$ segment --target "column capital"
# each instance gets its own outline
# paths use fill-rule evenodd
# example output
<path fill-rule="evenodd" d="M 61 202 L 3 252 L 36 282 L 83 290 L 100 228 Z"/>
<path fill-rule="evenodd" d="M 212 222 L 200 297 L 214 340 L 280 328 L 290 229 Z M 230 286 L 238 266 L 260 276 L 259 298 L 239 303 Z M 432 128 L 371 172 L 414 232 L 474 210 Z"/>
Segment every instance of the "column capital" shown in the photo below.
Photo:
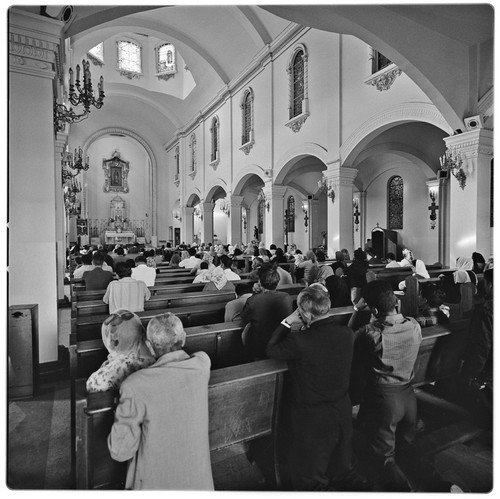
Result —
<path fill-rule="evenodd" d="M 337 186 L 342 185 L 348 186 L 353 184 L 359 170 L 353 168 L 345 167 L 341 167 L 339 163 L 335 162 L 334 164 L 328 165 L 327 170 L 323 172 L 323 176 L 327 179 L 329 183 Z"/>
<path fill-rule="evenodd" d="M 244 197 L 242 196 L 229 195 L 229 204 L 231 208 L 236 207 L 234 208 L 240 207 L 243 201 Z"/>

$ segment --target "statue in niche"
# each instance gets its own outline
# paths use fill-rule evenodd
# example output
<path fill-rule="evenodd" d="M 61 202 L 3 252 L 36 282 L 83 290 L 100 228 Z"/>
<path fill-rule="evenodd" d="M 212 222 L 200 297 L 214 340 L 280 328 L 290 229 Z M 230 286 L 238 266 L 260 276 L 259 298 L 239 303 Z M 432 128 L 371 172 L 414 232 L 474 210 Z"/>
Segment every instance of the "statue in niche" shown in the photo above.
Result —
<path fill-rule="evenodd" d="M 105 182 L 103 188 L 104 192 L 122 192 L 129 193 L 128 181 L 129 163 L 121 159 L 118 150 L 115 150 L 110 159 L 103 159 L 103 167 L 105 178 Z"/>
<path fill-rule="evenodd" d="M 119 196 L 117 196 L 111 200 L 110 207 L 110 219 L 111 227 L 119 231 L 127 227 L 127 223 L 125 207 L 125 201 Z"/>

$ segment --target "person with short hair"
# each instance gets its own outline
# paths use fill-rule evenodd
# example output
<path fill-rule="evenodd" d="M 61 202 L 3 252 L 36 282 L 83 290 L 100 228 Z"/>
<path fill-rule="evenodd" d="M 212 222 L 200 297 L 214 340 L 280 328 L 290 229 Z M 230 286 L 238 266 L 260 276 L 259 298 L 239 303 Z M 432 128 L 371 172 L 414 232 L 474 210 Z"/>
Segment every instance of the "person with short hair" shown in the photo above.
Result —
<path fill-rule="evenodd" d="M 116 409 L 114 422 L 108 437 L 108 447 L 112 458 L 119 462 L 129 461 L 125 488 L 137 490 L 214 490 L 211 468 L 209 436 L 208 385 L 210 374 L 210 359 L 204 351 L 188 355 L 183 349 L 186 336 L 181 320 L 171 312 L 151 318 L 147 328 L 147 344 L 156 360 L 150 367 L 136 371 L 125 379 L 121 385 L 119 403 Z"/>
<path fill-rule="evenodd" d="M 253 283 L 247 282 L 238 282 L 235 286 L 235 290 L 236 298 L 226 303 L 225 308 L 224 322 L 231 322 L 242 321 L 241 312 L 245 305 L 248 298 L 252 295 L 252 291 Z"/>
<path fill-rule="evenodd" d="M 288 360 L 291 388 L 290 420 L 291 424 L 290 473 L 294 490 L 357 490 L 353 485 L 352 446 L 352 406 L 348 391 L 353 350 L 353 333 L 350 328 L 337 324 L 334 318 L 329 315 L 330 297 L 324 286 L 316 283 L 301 291 L 297 299 L 297 309 L 279 324 L 266 347 L 268 358 Z"/>
<path fill-rule="evenodd" d="M 266 358 L 265 348 L 273 332 L 282 320 L 292 312 L 292 300 L 289 294 L 276 289 L 279 283 L 279 275 L 273 265 L 264 263 L 258 270 L 258 275 L 259 281 L 255 283 L 253 288 L 254 294 L 248 298 L 242 311 L 241 316 L 244 322 L 249 324 L 245 338 L 245 349 L 248 353 L 249 357 L 255 360 Z"/>
<path fill-rule="evenodd" d="M 222 255 L 220 258 L 220 265 L 223 270 L 226 277 L 229 281 L 237 281 L 241 280 L 241 277 L 231 269 L 232 261 L 230 257 L 226 255 Z"/>
<path fill-rule="evenodd" d="M 187 252 L 187 257 L 185 254 L 183 259 L 180 261 L 179 266 L 180 268 L 191 269 L 198 269 L 202 259 L 196 257 L 197 251 L 197 247 L 190 247 Z"/>
<path fill-rule="evenodd" d="M 97 251 L 92 256 L 93 269 L 85 272 L 82 277 L 85 283 L 85 288 L 87 291 L 92 290 L 101 290 L 106 289 L 109 283 L 114 280 L 113 271 L 104 270 L 104 256 L 101 252 Z"/>
<path fill-rule="evenodd" d="M 156 269 L 147 265 L 147 258 L 143 255 L 138 255 L 135 259 L 136 266 L 132 269 L 131 278 L 145 282 L 146 286 L 154 286 L 156 277 Z"/>
<path fill-rule="evenodd" d="M 73 279 L 82 279 L 84 274 L 85 273 L 94 269 L 93 260 L 93 255 L 90 253 L 86 253 L 81 256 L 81 260 L 82 264 L 74 270 L 73 275 Z"/>
<path fill-rule="evenodd" d="M 103 301 L 109 305 L 109 313 L 111 314 L 120 309 L 125 309 L 134 312 L 144 311 L 144 302 L 148 300 L 151 296 L 150 291 L 144 282 L 131 278 L 131 268 L 124 262 L 118 262 L 116 265 L 116 270 L 119 280 L 110 282 L 103 297 Z"/>
<path fill-rule="evenodd" d="M 110 315 L 102 324 L 101 333 L 103 344 L 109 353 L 107 359 L 98 370 L 91 374 L 87 380 L 86 387 L 88 392 L 98 392 L 118 389 L 125 378 L 133 372 L 151 365 L 155 360 L 145 344 L 144 328 L 140 319 L 137 315 L 127 310 L 121 309 Z"/>
<path fill-rule="evenodd" d="M 389 282 L 384 280 L 374 280 L 364 287 L 362 297 L 355 305 L 348 327 L 355 322 L 358 311 L 368 307 L 373 315 L 369 323 L 355 331 L 355 341 L 361 351 L 367 355 L 366 385 L 358 414 L 358 419 L 365 429 L 369 444 L 375 459 L 375 464 L 387 490 L 407 491 L 412 490 L 408 480 L 396 462 L 396 429 L 399 437 L 411 445 L 415 439 L 417 416 L 417 402 L 411 382 L 414 368 L 422 338 L 421 327 L 413 317 L 404 317 L 396 311 L 397 299 Z"/>
<path fill-rule="evenodd" d="M 387 263 L 386 264 L 386 268 L 399 268 L 401 267 L 400 263 L 396 260 L 396 256 L 392 252 L 388 252 L 390 253 L 387 253 L 386 258 Z"/>

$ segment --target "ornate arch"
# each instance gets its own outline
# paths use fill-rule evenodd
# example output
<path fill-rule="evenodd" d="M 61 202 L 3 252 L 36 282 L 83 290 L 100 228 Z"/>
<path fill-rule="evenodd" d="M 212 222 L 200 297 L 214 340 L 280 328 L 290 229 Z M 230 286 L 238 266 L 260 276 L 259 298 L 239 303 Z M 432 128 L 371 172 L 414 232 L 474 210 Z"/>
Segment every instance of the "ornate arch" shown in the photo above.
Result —
<path fill-rule="evenodd" d="M 152 149 L 146 140 L 137 133 L 125 128 L 119 127 L 108 127 L 95 132 L 86 139 L 83 145 L 84 156 L 92 144 L 102 137 L 112 134 L 121 134 L 130 137 L 141 145 L 147 153 L 151 167 L 151 200 L 150 213 L 152 213 L 151 230 L 152 235 L 157 235 L 157 173 L 158 163 L 155 155 Z"/>

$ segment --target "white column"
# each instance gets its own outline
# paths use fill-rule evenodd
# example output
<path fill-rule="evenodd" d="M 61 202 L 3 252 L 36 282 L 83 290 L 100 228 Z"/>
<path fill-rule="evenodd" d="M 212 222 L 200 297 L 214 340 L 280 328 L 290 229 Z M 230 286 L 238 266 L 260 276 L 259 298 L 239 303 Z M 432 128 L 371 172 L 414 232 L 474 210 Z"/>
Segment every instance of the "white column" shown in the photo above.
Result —
<path fill-rule="evenodd" d="M 463 169 L 466 175 L 465 188 L 461 188 L 457 179 L 450 175 L 450 226 L 449 239 L 450 243 L 449 256 L 450 265 L 453 266 L 457 257 L 462 256 L 470 257 L 473 251 L 477 251 L 487 258 L 493 253 L 493 229 L 490 225 L 491 174 L 493 151 L 493 131 L 485 129 L 478 129 L 449 137 L 445 139 L 446 147 L 461 153 L 463 160 Z"/>
<path fill-rule="evenodd" d="M 351 255 L 354 249 L 353 226 L 352 210 L 353 190 L 353 182 L 357 174 L 357 169 L 342 167 L 337 163 L 329 164 L 327 170 L 323 174 L 334 193 L 334 199 L 330 191 L 328 194 L 327 202 L 328 218 L 328 256 L 333 257 L 336 250 L 346 248 Z"/>
<path fill-rule="evenodd" d="M 267 203 L 269 203 L 269 210 L 265 209 L 265 223 L 264 232 L 265 236 L 264 240 L 267 248 L 271 244 L 276 244 L 277 247 L 284 247 L 284 235 L 283 218 L 284 208 L 283 203 L 286 187 L 278 185 L 267 185 L 263 188 L 266 195 Z"/>
<path fill-rule="evenodd" d="M 56 138 L 55 147 L 56 195 L 56 206 L 55 210 L 56 216 L 56 231 L 57 265 L 57 293 L 59 301 L 64 298 L 64 282 L 66 262 L 66 250 L 67 246 L 66 239 L 66 217 L 64 205 L 64 197 L 62 185 L 62 166 L 60 160 L 67 141 L 67 134 L 58 133 Z M 60 179 L 60 188 L 57 190 L 57 177 L 59 173 Z"/>
<path fill-rule="evenodd" d="M 244 198 L 241 196 L 228 195 L 229 203 L 229 208 L 230 210 L 228 220 L 228 224 L 227 243 L 233 245 L 237 244 L 241 244 L 242 240 L 241 230 L 242 222 L 242 217 L 241 208 L 242 202 Z"/>
<path fill-rule="evenodd" d="M 60 195 L 61 185 L 60 168 L 56 168 L 53 121 L 54 82 L 57 66 L 56 54 L 59 55 L 63 23 L 58 21 L 18 11 L 13 7 L 9 12 L 9 161 L 10 166 L 9 183 L 9 295 L 10 305 L 25 304 L 37 304 L 39 321 L 39 362 L 56 361 L 58 356 L 57 265 L 56 198 Z"/>
<path fill-rule="evenodd" d="M 201 236 L 202 242 L 209 243 L 213 242 L 213 214 L 214 204 L 209 202 L 205 202 L 200 204 L 202 211 L 203 218 L 202 223 L 202 234 Z"/>
<path fill-rule="evenodd" d="M 182 207 L 182 228 L 181 241 L 188 245 L 192 243 L 194 234 L 193 233 L 193 217 L 194 207 Z"/>

